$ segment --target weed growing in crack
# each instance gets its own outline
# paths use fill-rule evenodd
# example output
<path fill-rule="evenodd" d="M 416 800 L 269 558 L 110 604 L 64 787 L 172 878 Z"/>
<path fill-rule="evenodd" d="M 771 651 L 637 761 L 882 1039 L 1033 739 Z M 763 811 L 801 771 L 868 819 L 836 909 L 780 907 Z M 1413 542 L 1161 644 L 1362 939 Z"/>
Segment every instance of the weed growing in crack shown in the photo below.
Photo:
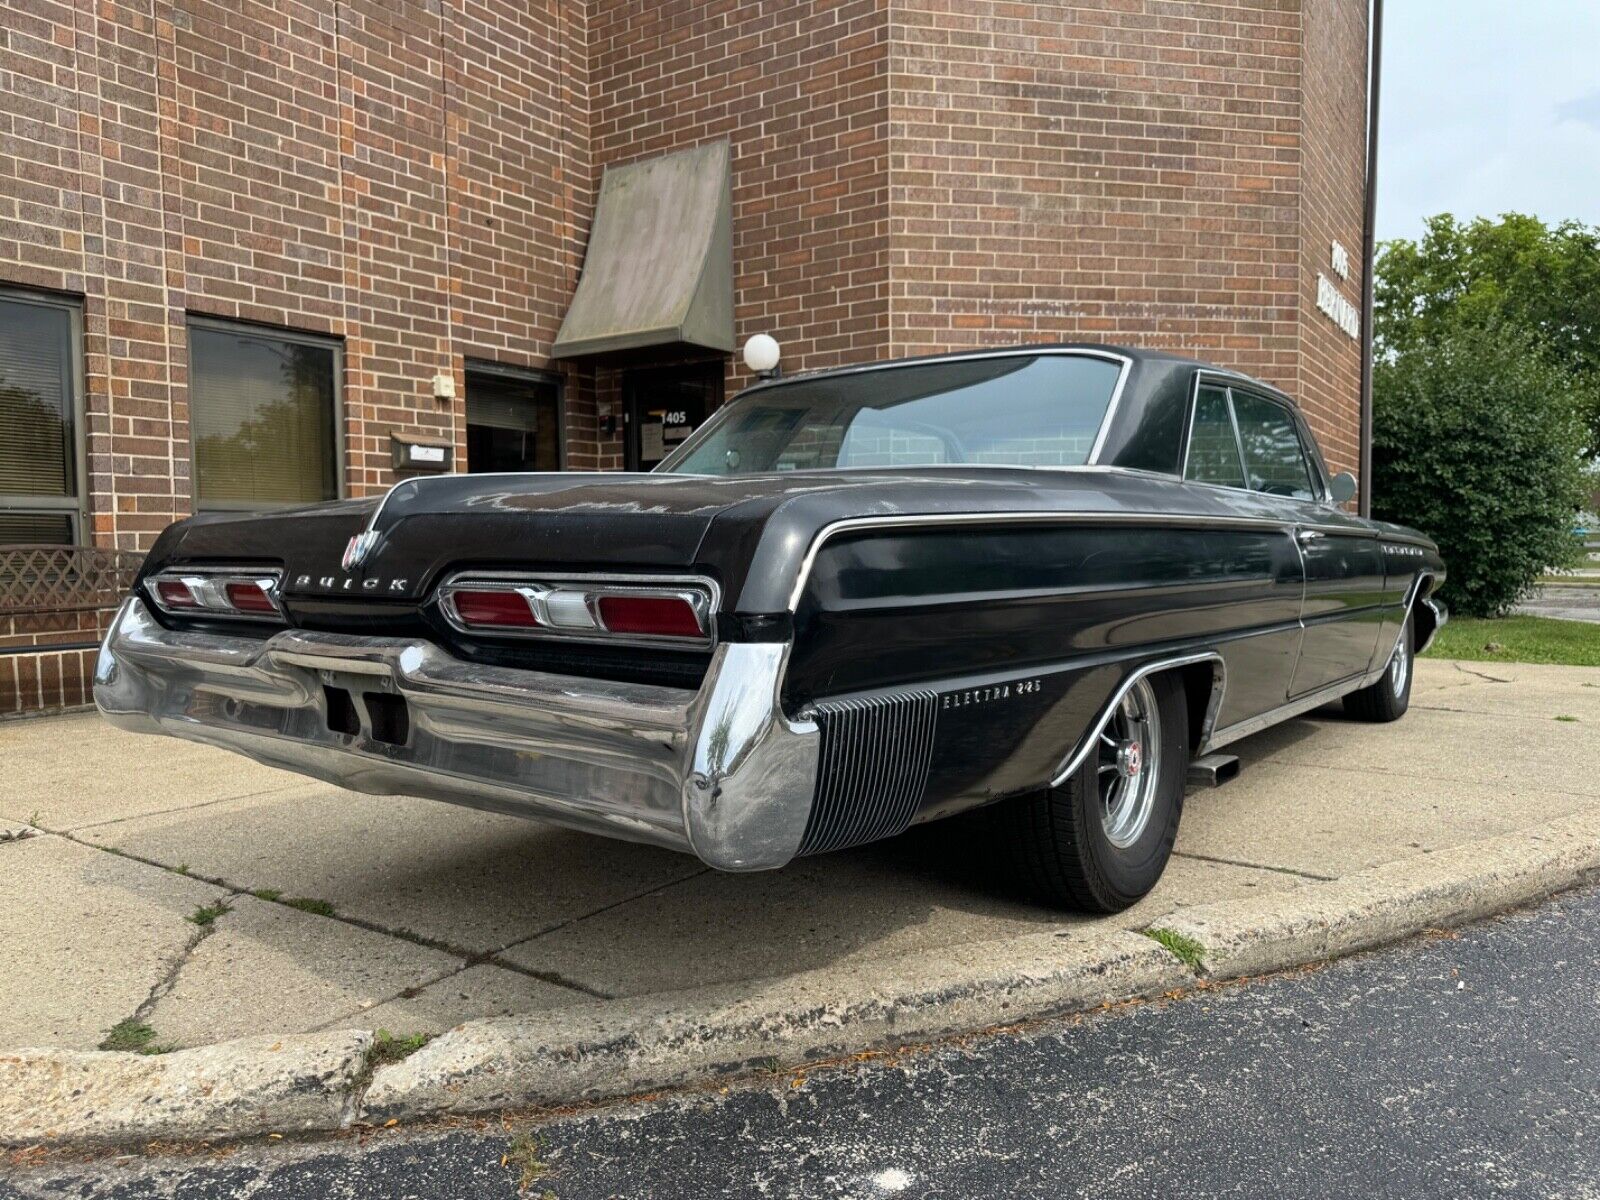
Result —
<path fill-rule="evenodd" d="M 214 923 L 216 919 L 230 911 L 229 905 L 219 902 L 210 905 L 198 906 L 195 911 L 188 919 L 194 924 L 203 928 L 209 926 Z"/>
<path fill-rule="evenodd" d="M 280 901 L 285 905 L 312 914 L 331 918 L 335 912 L 333 904 L 325 900 L 307 897 L 292 897 Z"/>
<path fill-rule="evenodd" d="M 1170 929 L 1158 928 L 1150 928 L 1143 931 L 1144 935 L 1160 944 L 1192 970 L 1197 972 L 1201 970 L 1205 949 L 1201 943 L 1194 939 Z"/>
<path fill-rule="evenodd" d="M 155 1043 L 156 1032 L 151 1026 L 134 1018 L 127 1018 L 112 1027 L 99 1045 L 99 1050 L 139 1053 L 145 1055 L 154 1055 L 168 1053 L 175 1050 L 176 1046 Z"/>
<path fill-rule="evenodd" d="M 281 890 L 270 888 L 261 888 L 253 890 L 250 894 L 256 898 L 268 902 L 275 902 L 280 900 L 282 896 Z"/>
<path fill-rule="evenodd" d="M 549 1174 L 551 1170 L 550 1164 L 542 1159 L 543 1147 L 537 1135 L 530 1132 L 523 1132 L 512 1139 L 502 1160 L 502 1165 L 516 1171 L 519 1177 L 519 1190 L 525 1192 L 535 1183 Z"/>

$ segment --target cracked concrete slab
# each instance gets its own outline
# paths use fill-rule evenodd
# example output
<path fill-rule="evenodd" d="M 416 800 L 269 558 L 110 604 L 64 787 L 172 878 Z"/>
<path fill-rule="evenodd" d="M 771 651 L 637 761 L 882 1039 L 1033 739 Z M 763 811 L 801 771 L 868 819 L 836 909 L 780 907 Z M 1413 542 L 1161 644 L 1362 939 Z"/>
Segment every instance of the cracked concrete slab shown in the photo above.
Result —
<path fill-rule="evenodd" d="M 228 770 L 218 770 L 219 752 L 211 748 L 174 739 L 145 736 L 117 729 L 92 712 L 0 723 L 0 755 L 13 785 L 0 792 L 0 819 L 25 822 L 37 815 L 40 826 L 53 830 L 73 830 L 89 824 L 211 803 L 217 800 L 297 786 L 303 782 L 299 777 L 240 758 L 231 758 Z"/>
<path fill-rule="evenodd" d="M 586 998 L 568 989 L 493 964 L 480 963 L 419 989 L 415 994 L 394 998 L 341 1022 L 386 1030 L 398 1037 L 418 1033 L 440 1033 L 469 1020 L 501 1017 L 572 1004 Z"/>
<path fill-rule="evenodd" d="M 177 962 L 200 930 L 188 918 L 200 906 L 213 903 L 226 894 L 211 885 L 47 834 L 0 847 L 0 1047 L 42 1045 L 92 1050 L 112 1026 L 134 1014 Z"/>
<path fill-rule="evenodd" d="M 173 984 L 144 1017 L 162 1043 L 190 1047 L 259 1034 L 309 1030 L 336 1022 L 367 1027 L 359 1015 L 409 988 L 420 987 L 460 968 L 461 960 L 452 955 L 278 904 L 240 895 L 229 902 L 231 910 L 216 919 L 208 934 L 186 959 Z"/>
<path fill-rule="evenodd" d="M 168 813 L 84 831 L 86 839 L 165 863 L 186 862 L 198 873 L 251 891 L 263 888 L 330 901 L 341 914 L 475 953 L 487 952 L 704 870 L 695 859 L 658 849 L 583 835 L 530 821 L 407 797 L 373 797 L 314 783 L 283 793 L 224 804 L 193 813 Z M 233 762 L 224 755 L 212 763 Z"/>
<path fill-rule="evenodd" d="M 965 880 L 958 859 L 960 834 L 935 826 L 884 846 L 802 860 L 780 871 L 740 875 L 709 873 L 507 949 L 502 958 L 530 969 L 550 971 L 613 996 L 636 995 L 806 970 L 867 964 L 887 955 L 952 951 L 959 946 L 1056 930 L 1087 931 L 1110 924 L 1136 930 L 1179 908 L 1223 897 L 1289 890 L 1304 881 L 1282 874 L 1181 858 L 1173 860 L 1157 890 L 1135 907 L 1105 923 L 1009 899 L 975 878 Z"/>

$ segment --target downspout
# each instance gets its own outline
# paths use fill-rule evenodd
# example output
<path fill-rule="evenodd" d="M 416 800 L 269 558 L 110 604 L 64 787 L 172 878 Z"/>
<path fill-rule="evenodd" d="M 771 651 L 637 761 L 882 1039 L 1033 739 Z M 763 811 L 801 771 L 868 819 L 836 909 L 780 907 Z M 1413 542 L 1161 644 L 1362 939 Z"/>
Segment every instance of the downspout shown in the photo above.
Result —
<path fill-rule="evenodd" d="M 1361 369 L 1359 407 L 1359 513 L 1370 517 L 1372 504 L 1373 356 L 1374 275 L 1380 85 L 1382 48 L 1383 0 L 1371 0 L 1369 43 L 1368 115 L 1363 241 Z"/>

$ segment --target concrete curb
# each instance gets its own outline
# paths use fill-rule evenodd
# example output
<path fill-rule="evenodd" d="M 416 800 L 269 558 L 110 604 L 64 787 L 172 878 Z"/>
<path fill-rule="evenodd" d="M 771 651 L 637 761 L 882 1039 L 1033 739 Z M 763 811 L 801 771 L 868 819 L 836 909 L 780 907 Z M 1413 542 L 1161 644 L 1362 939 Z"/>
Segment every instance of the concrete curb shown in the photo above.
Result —
<path fill-rule="evenodd" d="M 0 1146 L 53 1141 L 88 1143 L 241 1137 L 260 1133 L 331 1129 L 348 1120 L 352 1094 L 364 1068 L 372 1035 L 362 1030 L 330 1033 L 258 1037 L 160 1055 L 28 1049 L 0 1053 Z"/>
<path fill-rule="evenodd" d="M 1187 908 L 1161 926 L 1200 944 L 1200 971 L 1208 977 L 1229 978 L 1259 974 L 1368 949 L 1433 928 L 1460 924 L 1567 889 L 1600 875 L 1600 811 L 1588 811 L 1523 831 L 1382 865 L 1329 882 L 1276 895 Z"/>
<path fill-rule="evenodd" d="M 111 1142 L 158 1138 L 210 1138 L 343 1127 L 355 1119 L 379 1121 L 599 1099 L 678 1085 L 757 1066 L 798 1066 L 810 1061 L 1157 995 L 1193 983 L 1197 974 L 1150 938 L 1125 931 L 1073 929 L 826 968 L 789 976 L 631 999 L 596 1002 L 457 1026 L 402 1062 L 379 1068 L 362 1093 L 371 1034 L 361 1031 L 251 1039 L 159 1056 L 36 1050 L 0 1053 L 0 1146 L 46 1141 Z M 1489 840 L 1415 857 L 1283 893 L 1184 909 L 1161 926 L 1195 943 L 1200 976 L 1221 979 L 1270 972 L 1382 945 L 1436 927 L 1464 923 L 1600 877 L 1600 812 L 1594 810 Z"/>
<path fill-rule="evenodd" d="M 648 1004 L 608 1002 L 460 1025 L 402 1062 L 379 1070 L 365 1098 L 364 1119 L 410 1118 L 429 1113 L 481 1111 L 521 1105 L 563 1103 L 659 1088 L 770 1062 L 788 1066 L 896 1042 L 925 1039 L 1020 1019 L 1089 1008 L 1178 988 L 1191 978 L 1179 962 L 1150 939 L 1121 930 L 1104 934 L 1052 933 L 960 947 L 939 956 L 924 954 L 800 973 L 792 977 L 649 997 Z"/>

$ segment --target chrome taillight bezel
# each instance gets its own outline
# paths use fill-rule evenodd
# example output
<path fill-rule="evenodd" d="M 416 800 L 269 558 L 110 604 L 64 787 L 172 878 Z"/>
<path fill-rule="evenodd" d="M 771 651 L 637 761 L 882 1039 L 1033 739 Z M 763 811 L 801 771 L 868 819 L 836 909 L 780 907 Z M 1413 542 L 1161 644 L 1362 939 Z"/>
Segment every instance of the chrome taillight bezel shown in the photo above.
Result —
<path fill-rule="evenodd" d="M 434 592 L 439 613 L 454 630 L 467 636 L 548 640 L 606 645 L 634 645 L 707 650 L 716 644 L 715 614 L 720 610 L 720 589 L 714 580 L 697 576 L 619 575 L 466 571 L 446 578 Z M 605 596 L 661 597 L 682 600 L 692 609 L 701 632 L 699 637 L 611 632 L 606 626 L 598 603 Z M 531 627 L 471 625 L 462 620 L 454 601 L 455 593 L 466 590 L 515 592 L 523 596 L 539 625 Z M 558 608 L 569 608 L 569 619 L 581 608 L 590 625 L 556 624 L 552 618 L 552 602 Z M 581 596 L 581 602 L 566 599 L 572 596 Z"/>
<path fill-rule="evenodd" d="M 262 623 L 284 623 L 285 617 L 281 594 L 282 569 L 273 568 L 254 568 L 234 566 L 209 566 L 163 570 L 149 576 L 143 582 L 143 596 L 162 614 L 178 618 L 214 618 Z M 273 607 L 272 614 L 237 608 L 226 594 L 229 584 L 248 584 L 256 586 L 266 595 Z M 162 582 L 181 584 L 197 602 L 192 605 L 171 605 L 159 594 Z"/>

